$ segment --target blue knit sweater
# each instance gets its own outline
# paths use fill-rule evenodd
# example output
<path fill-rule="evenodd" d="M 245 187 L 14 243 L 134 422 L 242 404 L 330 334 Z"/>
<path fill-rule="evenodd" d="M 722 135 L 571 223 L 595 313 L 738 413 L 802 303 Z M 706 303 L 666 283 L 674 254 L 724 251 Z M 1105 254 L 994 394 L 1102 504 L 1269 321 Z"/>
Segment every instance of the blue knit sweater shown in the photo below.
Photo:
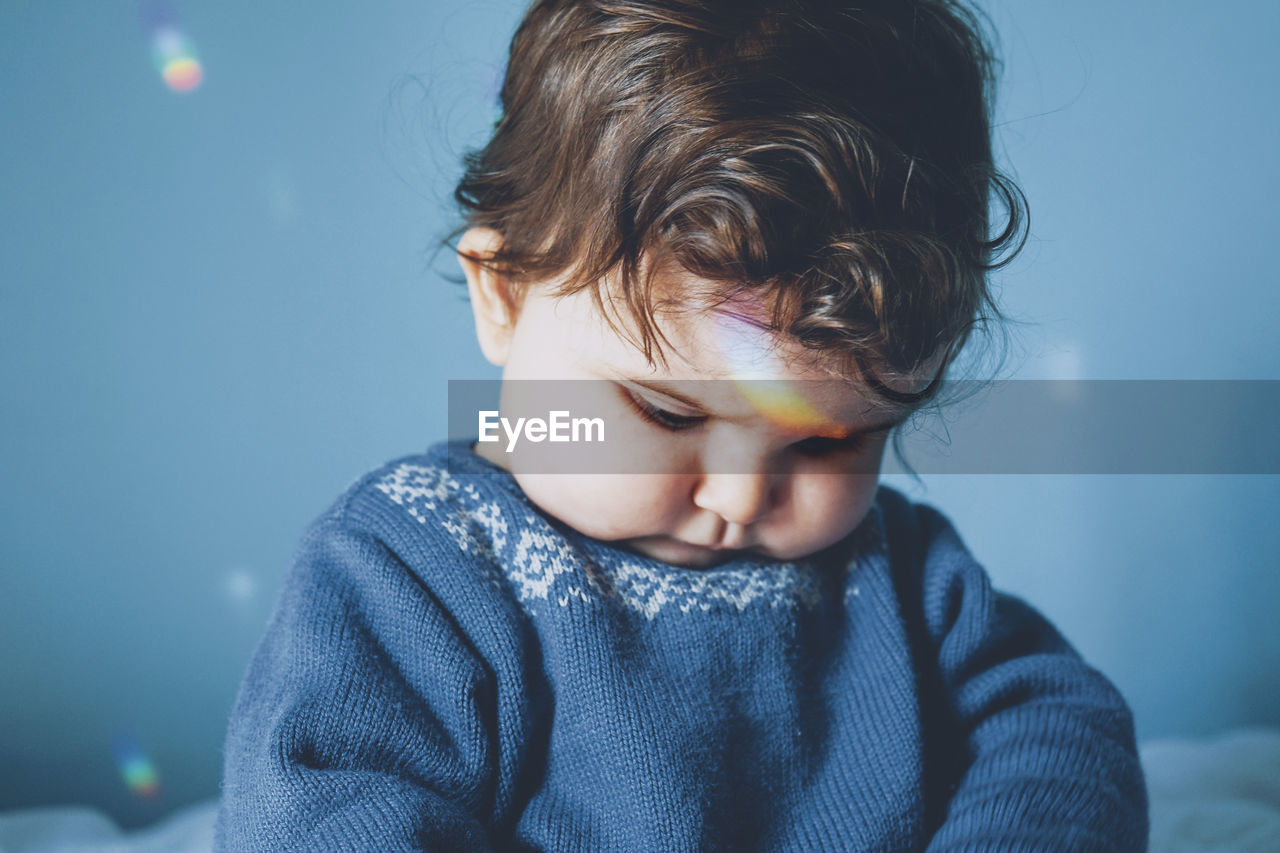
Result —
<path fill-rule="evenodd" d="M 780 564 L 746 558 L 706 570 L 677 568 L 582 536 L 537 511 L 507 474 L 456 443 L 391 463 L 361 479 L 309 530 L 234 705 L 225 752 L 225 780 L 216 836 L 218 850 L 525 850 L 567 851 L 822 850 L 1139 851 L 1147 845 L 1146 795 L 1129 710 L 1114 686 L 1082 660 L 1046 620 L 1018 599 L 996 592 L 943 516 L 882 487 L 871 515 L 848 539 L 805 560 Z"/>

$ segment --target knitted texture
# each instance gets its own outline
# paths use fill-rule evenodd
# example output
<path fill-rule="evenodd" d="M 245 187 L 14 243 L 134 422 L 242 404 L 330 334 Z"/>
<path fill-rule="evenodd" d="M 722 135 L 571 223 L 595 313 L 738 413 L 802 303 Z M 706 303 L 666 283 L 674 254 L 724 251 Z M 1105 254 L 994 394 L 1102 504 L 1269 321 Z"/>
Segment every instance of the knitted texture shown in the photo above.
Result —
<path fill-rule="evenodd" d="M 804 560 L 780 563 L 745 557 L 704 571 L 675 567 L 587 538 L 539 512 L 509 475 L 454 442 L 389 464 L 359 480 L 307 533 L 231 713 L 215 848 L 222 850 L 663 851 L 798 850 L 1142 851 L 1147 844 L 1146 794 L 1129 709 L 1115 688 L 1081 658 L 1043 617 L 1018 599 L 996 592 L 944 517 L 883 487 L 867 519 L 845 540 Z"/>

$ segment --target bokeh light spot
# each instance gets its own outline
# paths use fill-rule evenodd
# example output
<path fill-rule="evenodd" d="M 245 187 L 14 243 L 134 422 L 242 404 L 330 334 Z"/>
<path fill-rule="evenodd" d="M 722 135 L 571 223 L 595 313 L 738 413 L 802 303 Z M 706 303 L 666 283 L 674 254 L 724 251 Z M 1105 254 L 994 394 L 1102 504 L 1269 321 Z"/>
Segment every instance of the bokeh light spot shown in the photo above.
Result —
<path fill-rule="evenodd" d="M 227 575 L 226 588 L 228 594 L 233 600 L 246 601 L 253 598 L 257 588 L 257 584 L 253 575 L 244 569 L 237 569 L 232 571 Z"/>
<path fill-rule="evenodd" d="M 168 63 L 164 68 L 162 74 L 165 81 L 169 88 L 177 92 L 188 92 L 197 88 L 203 77 L 202 69 L 198 61 L 189 57 L 184 57 Z"/>
<path fill-rule="evenodd" d="M 153 799 L 160 794 L 160 779 L 155 767 L 138 742 L 132 735 L 122 734 L 113 739 L 113 750 L 121 776 L 130 791 L 139 799 Z"/>

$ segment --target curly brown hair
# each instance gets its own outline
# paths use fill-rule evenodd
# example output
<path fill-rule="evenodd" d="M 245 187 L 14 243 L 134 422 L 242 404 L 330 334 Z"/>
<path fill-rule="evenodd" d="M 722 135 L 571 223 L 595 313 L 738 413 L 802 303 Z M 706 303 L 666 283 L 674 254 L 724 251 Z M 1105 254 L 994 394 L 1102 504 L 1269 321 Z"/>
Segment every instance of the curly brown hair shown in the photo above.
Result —
<path fill-rule="evenodd" d="M 666 342 L 653 320 L 662 303 L 652 273 L 670 263 L 719 286 L 722 300 L 749 290 L 773 307 L 770 328 L 839 361 L 893 403 L 921 403 L 935 394 L 945 371 L 976 325 L 1001 316 L 988 288 L 988 272 L 1009 260 L 1025 240 L 1026 204 L 1018 187 L 994 167 L 989 128 L 995 63 L 979 13 L 948 0 L 535 0 L 513 38 L 501 98 L 502 114 L 487 145 L 467 155 L 465 173 L 455 191 L 467 225 L 499 231 L 503 244 L 491 257 L 473 259 L 500 270 L 516 286 L 554 280 L 562 296 L 589 287 L 606 318 L 600 282 L 617 282 L 616 297 L 639 331 L 638 343 L 651 363 Z M 926 365 L 934 370 L 925 389 L 909 393 L 890 390 L 888 380 L 915 374 Z M 994 195 L 1007 215 L 994 235 L 988 212 Z"/>

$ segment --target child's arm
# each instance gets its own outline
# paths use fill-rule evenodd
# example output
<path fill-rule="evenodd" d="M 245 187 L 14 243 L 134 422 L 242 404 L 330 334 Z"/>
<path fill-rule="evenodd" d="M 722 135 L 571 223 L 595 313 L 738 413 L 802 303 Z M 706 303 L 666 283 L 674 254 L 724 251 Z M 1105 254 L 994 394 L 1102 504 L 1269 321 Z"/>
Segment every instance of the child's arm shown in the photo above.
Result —
<path fill-rule="evenodd" d="M 919 518 L 929 550 L 924 556 L 923 606 L 952 718 L 963 741 L 962 759 L 968 765 L 952 793 L 945 817 L 930 846 L 930 851 L 1145 851 L 1148 829 L 1145 784 L 1136 751 L 1132 715 L 1120 694 L 1099 672 L 1088 666 L 1044 617 L 1018 599 L 993 591 L 985 572 L 969 555 L 948 523 L 935 512 L 922 507 Z"/>
<path fill-rule="evenodd" d="M 482 721 L 493 717 L 491 675 L 433 595 L 386 546 L 369 535 L 328 520 L 317 525 L 305 540 L 264 638 L 254 656 L 233 711 L 225 753 L 225 777 L 215 845 L 217 850 L 242 851 L 301 849 L 391 851 L 433 849 L 489 850 L 485 829 L 475 816 L 492 793 L 490 735 Z"/>

